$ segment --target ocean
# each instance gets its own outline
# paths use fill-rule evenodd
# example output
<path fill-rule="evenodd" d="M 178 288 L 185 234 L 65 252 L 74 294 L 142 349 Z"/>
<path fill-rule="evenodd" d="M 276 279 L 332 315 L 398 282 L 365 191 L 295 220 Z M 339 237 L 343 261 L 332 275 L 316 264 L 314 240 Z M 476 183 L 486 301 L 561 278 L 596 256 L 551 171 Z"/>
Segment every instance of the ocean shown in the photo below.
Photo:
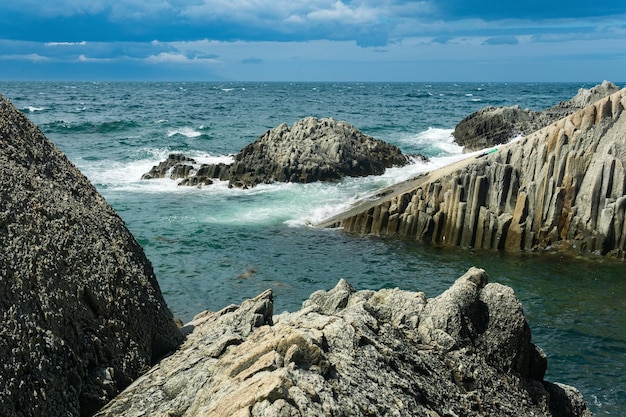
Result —
<path fill-rule="evenodd" d="M 26 114 L 65 154 L 85 174 L 122 217 L 151 260 L 165 298 L 174 314 L 185 322 L 204 309 L 217 310 L 272 288 L 275 293 L 275 312 L 295 311 L 314 290 L 331 288 L 343 277 L 359 290 L 393 287 L 425 292 L 428 297 L 438 296 L 472 265 L 486 269 L 491 281 L 511 286 L 522 303 L 535 341 L 549 356 L 546 379 L 575 386 L 581 391 L 595 415 L 626 416 L 626 265 L 622 261 L 567 258 L 559 255 L 507 254 L 425 246 L 406 240 L 348 235 L 338 230 L 322 230 L 311 226 L 381 188 L 464 157 L 450 134 L 463 117 L 486 106 L 520 105 L 537 111 L 573 97 L 581 87 L 589 88 L 596 84 L 538 83 L 149 83 L 0 82 L 0 92 Z M 250 190 L 230 189 L 224 184 L 201 187 L 179 187 L 170 179 L 142 181 L 140 176 L 175 151 L 202 161 L 227 161 L 243 147 L 276 125 L 294 122 L 307 116 L 328 117 L 347 121 L 367 134 L 399 146 L 405 154 L 421 153 L 431 158 L 429 163 L 418 162 L 403 168 L 391 168 L 382 176 L 346 179 L 335 183 L 261 185 Z"/>

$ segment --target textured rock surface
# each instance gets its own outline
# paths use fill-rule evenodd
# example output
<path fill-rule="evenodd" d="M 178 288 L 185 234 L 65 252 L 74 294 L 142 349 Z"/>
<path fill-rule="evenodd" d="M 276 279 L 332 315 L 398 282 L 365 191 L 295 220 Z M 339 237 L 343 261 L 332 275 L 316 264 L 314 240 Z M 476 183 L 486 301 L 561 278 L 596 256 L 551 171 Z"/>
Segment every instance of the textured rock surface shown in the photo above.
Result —
<path fill-rule="evenodd" d="M 498 148 L 497 152 L 476 159 L 470 158 L 408 182 L 397 189 L 384 192 L 385 197 L 330 220 L 326 225 L 341 225 L 345 230 L 362 234 L 397 235 L 435 244 L 518 251 L 522 250 L 555 248 L 581 253 L 592 253 L 623 258 L 626 254 L 626 114 L 626 88 L 517 141 Z"/>
<path fill-rule="evenodd" d="M 473 151 L 506 143 L 516 136 L 531 133 L 571 114 L 609 95 L 616 93 L 619 89 L 616 85 L 605 80 L 601 85 L 588 89 L 581 88 L 575 97 L 568 101 L 564 101 L 550 108 L 537 112 L 526 109 L 522 109 L 518 106 L 508 107 L 487 107 L 468 116 L 457 125 L 453 134 L 457 143 L 464 147 L 465 151 Z"/>
<path fill-rule="evenodd" d="M 397 147 L 365 135 L 347 122 L 309 117 L 296 122 L 292 127 L 283 124 L 267 132 L 255 141 L 244 148 L 236 155 L 234 163 L 230 165 L 198 165 L 192 160 L 179 155 L 172 155 L 165 161 L 143 176 L 144 179 L 169 177 L 173 179 L 186 178 L 179 184 L 188 185 L 210 184 L 212 179 L 228 180 L 231 186 L 248 187 L 262 183 L 281 182 L 295 182 L 304 183 L 336 180 L 346 176 L 380 175 L 389 167 L 406 165 L 409 161 Z"/>
<path fill-rule="evenodd" d="M 163 360 L 102 410 L 97 417 L 150 415 L 203 416 L 432 416 L 590 416 L 580 394 L 573 387 L 542 381 L 547 359 L 542 351 L 531 343 L 531 335 L 520 304 L 510 287 L 488 283 L 485 271 L 472 268 L 449 289 L 436 298 L 427 299 L 424 294 L 392 289 L 358 292 L 342 279 L 331 292 L 318 291 L 305 301 L 301 310 L 272 317 L 272 293 L 268 291 L 238 307 L 232 306 L 216 313 L 206 313 L 195 318 L 192 331 L 179 351 Z"/>
<path fill-rule="evenodd" d="M 5 99 L 0 96 L 0 321 L 0 416 L 67 416 L 90 415 L 151 366 L 152 361 L 180 344 L 181 336 L 163 299 L 149 261 L 122 221 L 88 181 L 43 134 Z"/>

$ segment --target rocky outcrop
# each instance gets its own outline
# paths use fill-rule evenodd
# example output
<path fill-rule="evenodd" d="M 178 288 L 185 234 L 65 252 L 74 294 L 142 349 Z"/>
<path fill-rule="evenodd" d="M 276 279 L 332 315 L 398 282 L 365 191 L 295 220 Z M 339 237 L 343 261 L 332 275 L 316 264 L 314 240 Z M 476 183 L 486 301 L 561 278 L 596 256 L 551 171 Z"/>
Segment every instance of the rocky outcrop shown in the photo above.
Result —
<path fill-rule="evenodd" d="M 152 269 L 141 248 L 118 216 L 88 181 L 44 135 L 5 99 L 0 96 L 0 322 L 0 416 L 87 416 L 92 414 L 151 366 L 153 362 L 178 345 L 183 340 L 164 301 Z"/>
<path fill-rule="evenodd" d="M 505 107 L 497 107 L 490 106 L 471 114 L 462 120 L 455 128 L 453 134 L 456 143 L 464 147 L 464 151 L 474 151 L 498 145 L 507 143 L 513 138 L 517 136 L 531 133 L 588 106 L 601 99 L 617 92 L 619 88 L 611 82 L 605 81 L 601 84 L 589 89 L 579 89 L 578 94 L 568 101 L 563 101 L 555 106 L 538 112 L 520 108 L 519 106 Z"/>
<path fill-rule="evenodd" d="M 298 312 L 272 316 L 272 293 L 268 291 L 238 306 L 230 306 L 219 312 L 199 315 L 188 327 L 193 329 L 179 351 L 163 360 L 102 410 L 97 417 L 150 415 L 203 416 L 389 416 L 393 415 L 440 416 L 590 416 L 583 399 L 575 388 L 542 380 L 547 364 L 545 353 L 531 343 L 531 334 L 520 304 L 511 288 L 488 282 L 484 270 L 472 268 L 444 293 L 429 300 L 424 294 L 393 289 L 357 291 L 342 279 L 333 290 L 314 292 Z"/>
<path fill-rule="evenodd" d="M 397 235 L 435 244 L 514 251 L 555 248 L 581 253 L 594 253 L 622 258 L 626 256 L 626 114 L 626 88 L 514 143 L 499 147 L 496 152 L 477 158 L 470 158 L 382 192 L 383 197 L 373 202 L 369 201 L 322 224 L 343 227 L 346 231 L 364 234 Z"/>
<path fill-rule="evenodd" d="M 236 154 L 232 165 L 199 165 L 193 160 L 180 155 L 173 155 L 144 175 L 142 179 L 161 178 L 168 176 L 173 179 L 185 178 L 180 185 L 210 184 L 213 179 L 228 181 L 231 186 L 248 187 L 263 183 L 280 182 L 291 182 L 306 183 L 318 181 L 334 181 L 346 176 L 356 177 L 382 174 L 387 167 L 408 165 L 409 160 L 397 147 L 365 135 L 347 122 L 309 117 L 296 122 L 292 127 L 283 124 L 267 132 Z"/>

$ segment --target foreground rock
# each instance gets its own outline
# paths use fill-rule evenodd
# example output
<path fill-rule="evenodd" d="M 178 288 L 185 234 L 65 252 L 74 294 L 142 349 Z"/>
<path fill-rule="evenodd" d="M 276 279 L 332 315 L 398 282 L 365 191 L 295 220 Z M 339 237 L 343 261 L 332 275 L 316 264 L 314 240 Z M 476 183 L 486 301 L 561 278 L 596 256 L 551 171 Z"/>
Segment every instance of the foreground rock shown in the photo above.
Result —
<path fill-rule="evenodd" d="M 506 107 L 487 107 L 468 116 L 457 125 L 453 133 L 456 142 L 463 147 L 466 152 L 478 150 L 507 143 L 516 136 L 529 134 L 592 104 L 601 99 L 619 91 L 619 87 L 605 80 L 601 85 L 588 89 L 581 88 L 575 97 L 568 101 L 564 101 L 550 108 L 538 112 L 527 109 L 523 109 L 518 106 Z"/>
<path fill-rule="evenodd" d="M 139 245 L 113 210 L 88 181 L 43 134 L 6 100 L 0 96 L 0 322 L 0 413 L 3 417 L 20 416 L 87 416 L 92 414 L 151 366 L 152 362 L 177 346 L 182 338 L 163 299 L 151 266 Z"/>
<path fill-rule="evenodd" d="M 590 416 L 581 395 L 573 387 L 542 381 L 547 362 L 544 353 L 531 343 L 531 334 L 520 304 L 510 287 L 488 283 L 485 271 L 472 268 L 449 289 L 436 298 L 427 299 L 424 294 L 393 289 L 357 292 L 343 279 L 331 292 L 318 291 L 305 301 L 301 310 L 272 317 L 272 293 L 268 291 L 238 307 L 232 306 L 216 313 L 206 313 L 195 318 L 192 332 L 180 350 L 157 365 L 102 410 L 97 417 L 150 415 L 203 416 L 391 416 L 396 415 L 435 416 Z"/>
<path fill-rule="evenodd" d="M 213 179 L 228 181 L 231 186 L 248 187 L 263 183 L 280 182 L 308 183 L 318 181 L 332 181 L 348 176 L 356 177 L 383 174 L 386 168 L 405 165 L 410 162 L 397 147 L 365 135 L 347 122 L 309 117 L 296 122 L 292 127 L 283 124 L 269 131 L 244 148 L 236 155 L 232 164 L 200 165 L 190 158 L 174 154 L 143 176 L 143 179 L 161 178 L 184 179 L 180 185 L 194 185 L 211 184 Z"/>
<path fill-rule="evenodd" d="M 516 142 L 498 148 L 497 152 L 477 158 L 470 158 L 382 192 L 383 197 L 373 201 L 367 201 L 351 210 L 325 222 L 322 226 L 341 226 L 347 231 L 363 234 L 406 236 L 419 241 L 445 245 L 515 251 L 545 249 L 557 249 L 574 253 L 606 255 L 623 258 L 626 254 L 626 88 Z"/>

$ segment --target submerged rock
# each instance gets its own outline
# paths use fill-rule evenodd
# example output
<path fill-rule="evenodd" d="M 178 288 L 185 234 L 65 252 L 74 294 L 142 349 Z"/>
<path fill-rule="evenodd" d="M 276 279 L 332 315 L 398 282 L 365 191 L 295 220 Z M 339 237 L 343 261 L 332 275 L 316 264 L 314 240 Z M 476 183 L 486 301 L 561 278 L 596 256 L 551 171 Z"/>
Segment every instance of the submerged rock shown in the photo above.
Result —
<path fill-rule="evenodd" d="M 356 177 L 382 174 L 387 167 L 408 165 L 409 159 L 397 147 L 365 135 L 347 122 L 309 117 L 296 122 L 292 127 L 283 124 L 267 132 L 234 156 L 234 162 L 229 165 L 198 165 L 190 158 L 174 154 L 141 178 L 145 179 L 169 177 L 173 179 L 186 178 L 179 185 L 210 184 L 212 179 L 219 179 L 237 187 L 248 187 L 263 183 L 280 182 L 308 183 L 318 181 L 333 181 L 348 176 Z"/>
<path fill-rule="evenodd" d="M 7 100 L 0 96 L 0 322 L 0 415 L 7 417 L 87 416 L 92 414 L 149 368 L 154 361 L 178 346 L 182 338 L 164 301 L 150 263 L 124 223 L 89 182 L 43 134 Z"/>
<path fill-rule="evenodd" d="M 571 100 L 562 102 L 550 108 L 540 111 L 532 111 L 528 109 L 523 109 L 518 106 L 506 107 L 497 107 L 490 106 L 469 115 L 457 124 L 453 133 L 456 143 L 464 147 L 465 152 L 474 151 L 498 145 L 507 143 L 513 138 L 520 135 L 527 135 L 592 104 L 596 101 L 619 91 L 619 87 L 605 80 L 602 84 L 589 89 L 579 89 L 578 93 Z"/>
<path fill-rule="evenodd" d="M 590 416 L 581 395 L 574 387 L 543 381 L 547 357 L 531 341 L 531 334 L 520 304 L 510 287 L 489 283 L 484 270 L 472 268 L 444 293 L 429 300 L 424 294 L 387 288 L 379 291 L 358 291 L 342 279 L 333 290 L 314 292 L 298 312 L 273 315 L 272 292 L 268 291 L 237 306 L 230 306 L 219 312 L 199 315 L 188 326 L 191 332 L 179 350 L 165 359 L 105 407 L 97 416 L 177 415 L 182 417 L 207 416 L 387 416 L 394 415 L 441 416 Z"/>

